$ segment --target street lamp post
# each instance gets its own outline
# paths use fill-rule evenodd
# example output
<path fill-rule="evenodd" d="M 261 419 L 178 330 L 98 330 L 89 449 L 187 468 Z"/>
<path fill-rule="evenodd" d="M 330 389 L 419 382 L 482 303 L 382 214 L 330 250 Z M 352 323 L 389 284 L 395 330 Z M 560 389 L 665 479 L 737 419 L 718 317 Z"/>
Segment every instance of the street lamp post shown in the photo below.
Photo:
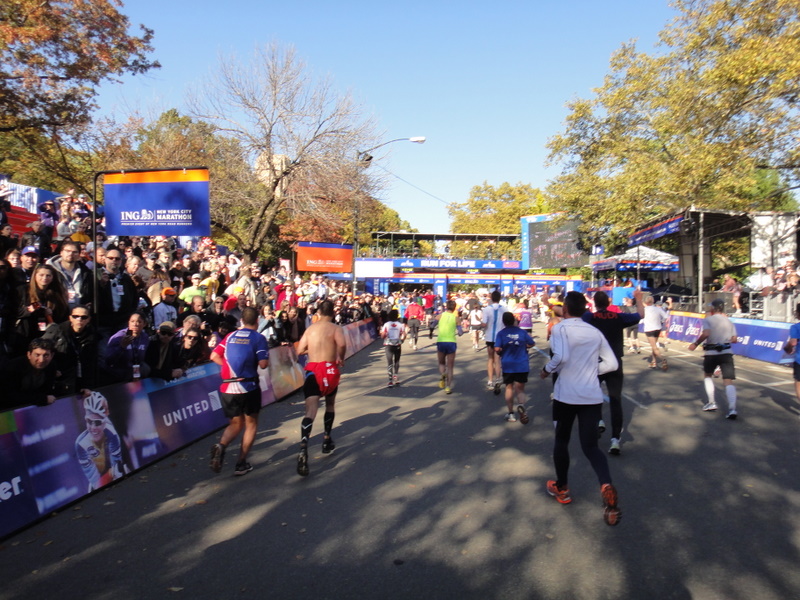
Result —
<path fill-rule="evenodd" d="M 408 141 L 414 143 L 421 144 L 426 141 L 426 137 L 422 136 L 399 138 L 387 141 L 357 153 L 357 161 L 363 168 L 367 168 L 371 163 L 373 157 L 370 152 L 392 143 L 402 141 Z M 356 260 L 358 255 L 359 247 L 358 239 L 359 231 L 360 203 L 360 196 L 357 195 L 355 204 L 354 227 L 353 254 L 352 271 L 352 290 L 354 298 L 357 292 Z"/>

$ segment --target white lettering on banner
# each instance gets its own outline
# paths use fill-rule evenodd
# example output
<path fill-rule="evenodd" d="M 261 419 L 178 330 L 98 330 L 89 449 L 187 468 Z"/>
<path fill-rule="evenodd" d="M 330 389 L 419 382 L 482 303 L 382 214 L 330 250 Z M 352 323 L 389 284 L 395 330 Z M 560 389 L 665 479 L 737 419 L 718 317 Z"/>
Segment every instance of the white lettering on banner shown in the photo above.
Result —
<path fill-rule="evenodd" d="M 65 434 L 65 426 L 62 424 L 57 424 L 42 430 L 39 430 L 32 434 L 26 434 L 22 436 L 21 444 L 25 447 L 30 446 L 45 440 L 61 435 Z"/>
<path fill-rule="evenodd" d="M 158 452 L 159 447 L 157 443 L 153 443 L 142 447 L 141 452 L 142 457 L 145 458 L 152 456 L 156 456 Z"/>
<path fill-rule="evenodd" d="M 749 344 L 750 336 L 744 336 L 740 337 L 737 337 L 737 343 L 739 343 L 743 345 L 745 345 Z"/>
<path fill-rule="evenodd" d="M 210 404 L 208 400 L 202 400 L 171 412 L 163 416 L 164 423 L 168 427 L 206 411 L 210 410 Z"/>
<path fill-rule="evenodd" d="M 47 495 L 42 498 L 36 498 L 37 509 L 41 513 L 47 512 L 52 508 L 60 504 L 62 504 L 78 496 L 79 494 L 78 488 L 73 486 L 74 487 L 66 488 L 62 487 Z"/>
<path fill-rule="evenodd" d="M 10 499 L 14 496 L 20 495 L 22 493 L 21 482 L 21 477 L 17 476 L 8 481 L 4 481 L 0 482 L 0 501 L 6 501 Z"/>
<path fill-rule="evenodd" d="M 687 327 L 686 331 L 686 335 L 689 336 L 696 336 L 700 334 L 701 330 L 699 326 L 693 326 L 691 325 Z"/>
<path fill-rule="evenodd" d="M 59 455 L 44 461 L 29 468 L 28 472 L 30 476 L 34 476 L 40 473 L 61 465 L 69 461 L 73 457 L 67 453 L 63 453 Z"/>
<path fill-rule="evenodd" d="M 682 333 L 684 329 L 684 325 L 682 324 L 681 324 L 674 323 L 670 325 L 670 327 L 669 331 L 671 332 Z"/>
<path fill-rule="evenodd" d="M 768 349 L 778 350 L 782 351 L 783 347 L 783 343 L 779 341 L 772 341 L 766 340 L 756 339 L 752 342 L 754 346 L 764 347 Z"/>

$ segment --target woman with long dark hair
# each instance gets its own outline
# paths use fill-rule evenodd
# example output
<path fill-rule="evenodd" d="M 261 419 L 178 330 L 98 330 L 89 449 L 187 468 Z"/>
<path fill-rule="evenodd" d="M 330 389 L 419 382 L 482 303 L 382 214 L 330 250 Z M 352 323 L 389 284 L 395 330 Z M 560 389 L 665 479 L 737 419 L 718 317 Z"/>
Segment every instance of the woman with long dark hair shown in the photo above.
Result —
<path fill-rule="evenodd" d="M 41 336 L 50 323 L 61 323 L 68 319 L 69 313 L 69 307 L 67 293 L 54 267 L 47 264 L 39 264 L 34 269 L 29 283 L 20 285 L 17 290 L 19 298 L 16 329 L 19 337 L 18 342 L 26 347 L 31 340 Z"/>

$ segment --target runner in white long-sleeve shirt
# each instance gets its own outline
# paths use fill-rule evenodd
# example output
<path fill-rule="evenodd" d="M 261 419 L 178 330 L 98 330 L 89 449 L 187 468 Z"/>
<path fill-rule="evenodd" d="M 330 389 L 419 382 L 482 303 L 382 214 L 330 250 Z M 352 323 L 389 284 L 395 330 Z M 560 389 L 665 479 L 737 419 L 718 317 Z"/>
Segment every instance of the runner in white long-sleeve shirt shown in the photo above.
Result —
<path fill-rule="evenodd" d="M 604 505 L 604 519 L 607 524 L 616 525 L 622 516 L 617 504 L 617 492 L 613 486 L 606 456 L 598 447 L 598 423 L 602 415 L 601 410 L 603 398 L 597 375 L 616 370 L 618 366 L 617 358 L 602 333 L 594 327 L 582 321 L 580 317 L 586 311 L 586 298 L 578 292 L 569 292 L 565 298 L 563 308 L 564 320 L 554 326 L 551 337 L 552 358 L 544 367 L 541 374 L 542 380 L 555 372 L 559 374 L 554 390 L 553 413 L 555 436 L 553 456 L 557 479 L 547 481 L 547 492 L 565 505 L 571 502 L 568 484 L 568 475 L 570 459 L 568 446 L 574 421 L 578 419 L 579 437 L 583 452 L 597 475 Z"/>

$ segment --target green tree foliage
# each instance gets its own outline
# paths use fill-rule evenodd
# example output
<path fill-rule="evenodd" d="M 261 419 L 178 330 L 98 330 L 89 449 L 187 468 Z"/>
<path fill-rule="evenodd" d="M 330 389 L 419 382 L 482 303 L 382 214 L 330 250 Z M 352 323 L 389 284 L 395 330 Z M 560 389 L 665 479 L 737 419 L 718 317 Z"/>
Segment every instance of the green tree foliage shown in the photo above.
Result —
<path fill-rule="evenodd" d="M 520 234 L 520 218 L 526 215 L 548 213 L 548 203 L 541 191 L 526 184 L 519 183 L 513 186 L 506 182 L 496 188 L 484 182 L 482 186 L 473 187 L 467 200 L 463 203 L 453 203 L 448 206 L 448 211 L 451 221 L 451 233 L 500 234 Z M 502 255 L 518 256 L 520 252 L 519 245 L 510 245 L 505 243 L 491 244 L 482 243 L 473 248 L 473 244 L 462 242 L 454 242 L 451 246 L 451 254 L 459 256 L 487 257 L 490 252 L 496 258 Z"/>
<path fill-rule="evenodd" d="M 800 94 L 800 4 L 795 0 L 677 0 L 678 17 L 661 32 L 660 53 L 651 55 L 638 52 L 634 43 L 626 44 L 612 57 L 609 74 L 593 98 L 571 101 L 565 130 L 549 141 L 550 162 L 562 165 L 562 172 L 548 188 L 548 195 L 570 214 L 581 219 L 583 232 L 590 241 L 619 242 L 637 225 L 656 216 L 694 205 L 698 207 L 746 210 L 773 208 L 785 201 L 787 192 L 798 185 L 800 163 L 796 135 L 800 121 L 797 105 Z M 765 193 L 762 169 L 781 173 Z"/>
<path fill-rule="evenodd" d="M 123 4 L 116 0 L 6 0 L 0 3 L 0 107 L 0 132 L 45 129 L 50 130 L 88 122 L 91 113 L 96 107 L 95 100 L 97 87 L 104 81 L 113 81 L 125 73 L 140 74 L 159 67 L 158 63 L 147 59 L 153 32 L 142 26 L 140 38 L 127 33 L 130 26 L 128 18 L 117 10 Z"/>

